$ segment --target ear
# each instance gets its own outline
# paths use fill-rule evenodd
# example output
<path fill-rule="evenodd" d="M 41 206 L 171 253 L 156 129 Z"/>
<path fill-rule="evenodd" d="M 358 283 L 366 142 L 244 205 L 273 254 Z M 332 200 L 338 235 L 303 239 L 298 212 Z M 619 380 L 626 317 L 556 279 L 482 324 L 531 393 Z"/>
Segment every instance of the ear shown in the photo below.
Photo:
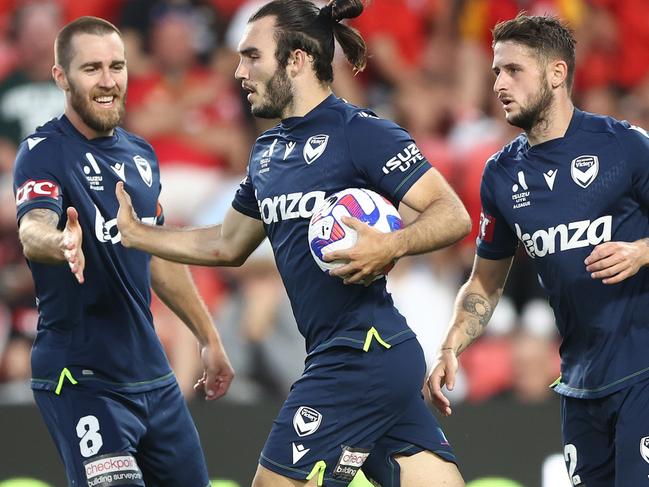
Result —
<path fill-rule="evenodd" d="M 304 51 L 300 49 L 295 49 L 291 54 L 288 59 L 287 66 L 288 74 L 293 77 L 297 76 L 305 67 L 308 64 L 310 56 Z"/>
<path fill-rule="evenodd" d="M 568 67 L 566 62 L 562 60 L 551 61 L 548 65 L 548 72 L 550 80 L 550 83 L 553 89 L 561 86 L 566 85 L 568 74 Z"/>
<path fill-rule="evenodd" d="M 61 66 L 56 63 L 52 68 L 52 76 L 54 80 L 58 87 L 64 91 L 69 91 L 69 84 L 66 77 L 65 72 Z"/>

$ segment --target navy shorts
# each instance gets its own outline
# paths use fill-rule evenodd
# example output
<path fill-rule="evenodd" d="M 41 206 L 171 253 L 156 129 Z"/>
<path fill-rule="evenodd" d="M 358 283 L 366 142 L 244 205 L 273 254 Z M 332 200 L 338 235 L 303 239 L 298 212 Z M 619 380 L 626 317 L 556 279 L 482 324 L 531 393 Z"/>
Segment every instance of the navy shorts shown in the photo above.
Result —
<path fill-rule="evenodd" d="M 400 470 L 394 455 L 409 455 L 428 450 L 451 462 L 455 462 L 455 457 L 437 421 L 425 403 L 421 392 L 426 367 L 423 352 L 417 340 L 411 339 L 387 349 L 374 345 L 368 353 L 358 349 L 339 347 L 326 350 L 308 359 L 302 377 L 295 383 L 274 424 L 260 457 L 260 464 L 281 475 L 294 479 L 319 478 L 319 486 L 343 486 L 348 484 L 360 468 L 370 478 L 385 486 L 399 487 Z"/>
<path fill-rule="evenodd" d="M 137 393 L 121 393 L 93 387 L 87 383 L 62 388 L 60 396 L 50 391 L 35 390 L 33 395 L 65 465 L 69 486 L 111 487 L 116 486 L 176 487 L 204 487 L 210 485 L 206 464 L 197 431 L 182 395 L 176 383 L 149 391 Z"/>
<path fill-rule="evenodd" d="M 625 487 L 649 485 L 649 380 L 645 380 L 613 394 L 597 399 L 579 399 L 562 396 L 561 400 L 564 455 L 569 474 L 574 486 L 595 487 Z"/>

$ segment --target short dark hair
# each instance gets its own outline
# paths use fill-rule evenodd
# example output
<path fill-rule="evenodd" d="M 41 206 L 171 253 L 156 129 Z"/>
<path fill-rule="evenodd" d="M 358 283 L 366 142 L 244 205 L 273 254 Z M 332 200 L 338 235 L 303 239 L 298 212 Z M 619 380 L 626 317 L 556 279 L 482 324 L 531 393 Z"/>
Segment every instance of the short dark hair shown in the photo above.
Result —
<path fill-rule="evenodd" d="M 346 58 L 356 71 L 362 71 L 366 67 L 367 49 L 362 36 L 354 29 L 339 22 L 344 19 L 357 17 L 362 13 L 364 6 L 361 0 L 333 0 L 321 9 L 308 0 L 273 0 L 263 6 L 249 18 L 249 23 L 270 16 L 275 16 L 275 38 L 277 45 L 275 55 L 281 68 L 285 67 L 292 50 L 301 49 L 313 57 L 316 76 L 322 83 L 332 83 L 333 77 L 334 36 L 340 45 Z"/>
<path fill-rule="evenodd" d="M 493 30 L 493 47 L 498 42 L 511 41 L 525 45 L 547 60 L 558 58 L 566 62 L 568 68 L 567 77 L 567 88 L 570 93 L 573 84 L 575 67 L 575 49 L 576 41 L 572 31 L 561 22 L 556 16 L 528 16 L 523 12 L 518 14 L 516 18 L 498 23 Z"/>
<path fill-rule="evenodd" d="M 55 41 L 55 57 L 56 63 L 62 67 L 67 72 L 74 54 L 72 47 L 72 39 L 77 35 L 81 34 L 104 35 L 115 33 L 122 39 L 122 35 L 118 28 L 111 23 L 101 18 L 89 16 L 84 16 L 78 18 L 64 26 L 59 32 Z"/>

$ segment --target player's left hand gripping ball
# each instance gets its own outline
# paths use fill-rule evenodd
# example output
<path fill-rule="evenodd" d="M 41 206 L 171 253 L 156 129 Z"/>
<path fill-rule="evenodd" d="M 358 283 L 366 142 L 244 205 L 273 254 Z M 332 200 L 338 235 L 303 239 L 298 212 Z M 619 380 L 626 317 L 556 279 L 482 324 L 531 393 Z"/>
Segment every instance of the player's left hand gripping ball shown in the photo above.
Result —
<path fill-rule="evenodd" d="M 389 245 L 386 245 L 386 235 L 356 218 L 343 216 L 341 220 L 348 227 L 354 230 L 358 235 L 356 244 L 349 249 L 332 251 L 324 255 L 324 261 L 342 261 L 347 263 L 340 267 L 330 271 L 330 275 L 342 278 L 345 284 L 362 284 L 367 285 L 388 273 L 394 265 L 394 261 Z"/>
<path fill-rule="evenodd" d="M 402 228 L 401 217 L 392 203 L 377 193 L 365 188 L 350 188 L 334 194 L 327 198 L 322 206 L 314 212 L 309 225 L 309 244 L 313 258 L 320 268 L 331 275 L 342 278 L 346 284 L 357 283 L 367 285 L 386 274 L 394 266 L 394 258 L 389 238 L 383 235 Z"/>

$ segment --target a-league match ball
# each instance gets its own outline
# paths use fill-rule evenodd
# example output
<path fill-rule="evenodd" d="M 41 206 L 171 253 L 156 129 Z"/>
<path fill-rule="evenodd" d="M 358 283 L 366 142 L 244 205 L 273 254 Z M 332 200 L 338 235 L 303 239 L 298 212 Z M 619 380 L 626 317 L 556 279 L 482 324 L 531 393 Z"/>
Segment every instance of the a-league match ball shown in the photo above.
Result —
<path fill-rule="evenodd" d="M 328 252 L 351 248 L 357 242 L 357 232 L 343 223 L 341 217 L 346 216 L 354 217 L 380 231 L 386 233 L 402 228 L 403 224 L 400 215 L 391 202 L 372 190 L 357 188 L 350 188 L 334 194 L 327 198 L 321 207 L 315 210 L 309 224 L 308 240 L 310 249 L 313 257 L 318 266 L 325 272 L 344 266 L 344 261 L 325 262 L 323 258 Z M 384 275 L 392 268 L 392 264 L 384 270 Z"/>

